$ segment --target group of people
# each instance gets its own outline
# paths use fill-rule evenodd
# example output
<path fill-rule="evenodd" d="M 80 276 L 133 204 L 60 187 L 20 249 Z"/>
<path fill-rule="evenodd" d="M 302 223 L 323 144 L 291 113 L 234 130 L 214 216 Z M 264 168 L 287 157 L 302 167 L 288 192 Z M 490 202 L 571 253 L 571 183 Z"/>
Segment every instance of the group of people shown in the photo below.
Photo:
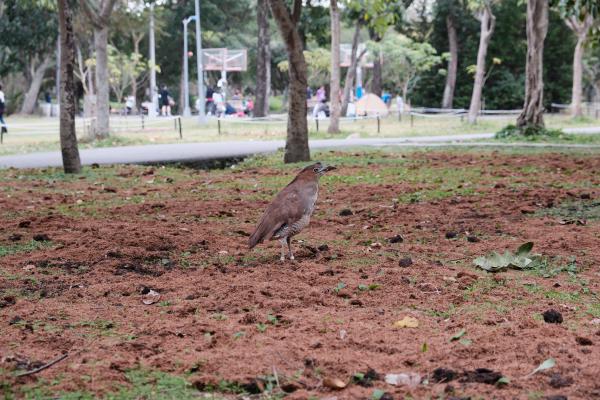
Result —
<path fill-rule="evenodd" d="M 223 87 L 218 88 L 216 91 L 209 85 L 206 90 L 206 99 L 205 108 L 207 115 L 214 115 L 218 117 L 223 115 L 230 116 L 234 115 L 241 116 L 251 116 L 253 111 L 254 105 L 252 98 L 244 98 L 239 89 L 235 90 L 231 98 L 231 102 L 227 100 Z M 241 107 L 237 108 L 232 105 L 238 102 L 239 102 Z"/>

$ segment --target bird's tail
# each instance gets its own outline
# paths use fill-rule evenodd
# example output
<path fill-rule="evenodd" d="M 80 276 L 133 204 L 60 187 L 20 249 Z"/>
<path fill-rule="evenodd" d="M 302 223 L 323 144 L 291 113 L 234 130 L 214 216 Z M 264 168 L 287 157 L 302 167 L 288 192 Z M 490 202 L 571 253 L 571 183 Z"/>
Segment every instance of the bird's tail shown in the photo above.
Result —
<path fill-rule="evenodd" d="M 251 249 L 257 245 L 265 240 L 271 239 L 274 233 L 279 229 L 281 225 L 275 226 L 273 224 L 268 218 L 269 214 L 268 212 L 265 212 L 254 232 L 253 232 L 249 238 L 249 248 Z"/>
<path fill-rule="evenodd" d="M 263 237 L 261 230 L 261 226 L 259 225 L 249 238 L 249 243 L 248 241 L 249 249 L 251 249 L 255 247 L 255 246 L 261 242 L 262 242 Z"/>

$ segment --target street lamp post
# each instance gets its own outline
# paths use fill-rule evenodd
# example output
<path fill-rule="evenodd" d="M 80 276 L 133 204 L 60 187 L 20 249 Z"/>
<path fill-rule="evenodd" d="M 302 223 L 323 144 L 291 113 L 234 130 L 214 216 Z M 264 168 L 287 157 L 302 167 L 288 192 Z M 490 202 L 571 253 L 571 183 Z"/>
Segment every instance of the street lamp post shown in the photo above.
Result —
<path fill-rule="evenodd" d="M 158 102 L 156 86 L 156 71 L 155 64 L 156 66 L 155 49 L 155 38 L 154 33 L 155 29 L 154 24 L 154 6 L 152 3 L 150 6 L 150 30 L 149 34 L 150 60 L 150 67 L 151 71 L 150 76 L 150 96 L 152 105 L 148 111 L 148 117 L 157 117 Z"/>
<path fill-rule="evenodd" d="M 196 29 L 196 48 L 197 70 L 199 109 L 198 123 L 203 124 L 206 122 L 205 111 L 205 95 L 203 81 L 202 54 L 201 34 L 201 30 L 200 7 L 199 0 L 195 0 L 195 7 Z"/>
<path fill-rule="evenodd" d="M 187 117 L 191 116 L 191 112 L 189 102 L 189 77 L 188 60 L 189 56 L 188 51 L 188 41 L 187 28 L 190 21 L 196 20 L 196 16 L 191 16 L 183 20 L 184 34 L 184 97 L 184 105 L 183 116 Z"/>

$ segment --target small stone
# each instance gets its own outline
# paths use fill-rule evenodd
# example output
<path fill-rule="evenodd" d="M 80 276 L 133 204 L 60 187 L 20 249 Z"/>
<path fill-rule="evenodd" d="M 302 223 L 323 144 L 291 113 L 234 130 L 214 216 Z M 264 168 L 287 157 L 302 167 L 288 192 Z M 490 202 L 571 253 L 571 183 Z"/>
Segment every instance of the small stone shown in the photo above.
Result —
<path fill-rule="evenodd" d="M 582 193 L 580 196 L 581 199 L 591 199 L 591 197 L 590 193 Z"/>
<path fill-rule="evenodd" d="M 554 388 L 560 388 L 570 386 L 574 383 L 574 381 L 572 377 L 564 377 L 559 373 L 554 373 L 551 377 L 549 384 Z"/>
<path fill-rule="evenodd" d="M 579 336 L 580 337 L 576 337 L 576 341 L 579 345 L 584 346 L 589 346 L 593 345 L 593 341 L 588 338 L 583 337 Z"/>
<path fill-rule="evenodd" d="M 397 243 L 402 243 L 403 241 L 403 237 L 400 235 L 396 235 L 388 239 L 388 242 L 392 244 Z"/>
<path fill-rule="evenodd" d="M 453 231 L 447 231 L 445 235 L 446 239 L 452 239 L 457 237 L 457 233 Z"/>
<path fill-rule="evenodd" d="M 351 209 L 342 209 L 339 213 L 340 216 L 350 216 L 354 214 Z"/>
<path fill-rule="evenodd" d="M 433 371 L 433 372 L 431 380 L 436 383 L 452 381 L 458 377 L 458 373 L 455 371 L 450 369 L 444 368 L 438 368 Z"/>
<path fill-rule="evenodd" d="M 31 221 L 27 220 L 23 220 L 25 221 L 20 221 L 18 225 L 19 228 L 26 228 L 30 227 L 31 223 Z"/>
<path fill-rule="evenodd" d="M 558 311 L 553 309 L 549 309 L 543 313 L 543 318 L 546 323 L 554 323 L 559 324 L 563 322 L 563 318 L 561 313 Z"/>
<path fill-rule="evenodd" d="M 46 234 L 37 234 L 33 236 L 33 240 L 35 241 L 42 242 L 46 241 L 50 241 L 50 237 Z"/>
<path fill-rule="evenodd" d="M 480 239 L 478 237 L 471 235 L 467 237 L 467 241 L 471 243 L 475 243 L 480 242 Z"/>
<path fill-rule="evenodd" d="M 399 266 L 403 268 L 406 268 L 412 265 L 413 263 L 411 257 L 405 257 L 399 260 Z"/>
<path fill-rule="evenodd" d="M 20 241 L 22 239 L 22 235 L 17 233 L 10 235 L 8 239 L 13 242 Z"/>

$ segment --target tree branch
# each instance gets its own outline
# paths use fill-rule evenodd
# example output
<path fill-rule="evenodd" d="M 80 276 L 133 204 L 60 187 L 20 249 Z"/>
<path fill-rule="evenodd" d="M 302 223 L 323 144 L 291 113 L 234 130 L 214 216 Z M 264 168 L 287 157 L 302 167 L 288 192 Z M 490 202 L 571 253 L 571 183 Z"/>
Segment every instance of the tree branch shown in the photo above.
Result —
<path fill-rule="evenodd" d="M 98 14 L 98 11 L 90 4 L 89 0 L 80 0 L 80 4 L 83 11 L 86 16 L 90 21 L 95 28 L 102 28 L 102 22 Z"/>
<path fill-rule="evenodd" d="M 300 19 L 302 8 L 302 0 L 294 0 L 293 7 L 293 11 L 291 16 L 292 22 L 296 25 L 297 25 Z"/>
<path fill-rule="evenodd" d="M 114 7 L 116 0 L 105 0 L 100 16 L 105 23 L 105 25 L 108 25 L 109 19 Z"/>

